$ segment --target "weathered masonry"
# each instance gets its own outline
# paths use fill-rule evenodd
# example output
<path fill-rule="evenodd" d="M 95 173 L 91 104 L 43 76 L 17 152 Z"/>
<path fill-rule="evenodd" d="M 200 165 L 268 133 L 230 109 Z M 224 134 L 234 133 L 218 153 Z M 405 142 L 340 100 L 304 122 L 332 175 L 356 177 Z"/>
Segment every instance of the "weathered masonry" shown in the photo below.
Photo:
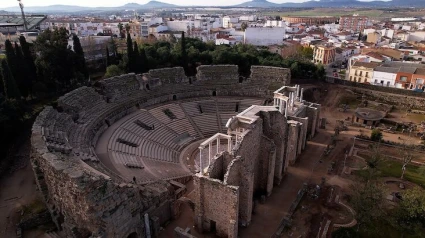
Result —
<path fill-rule="evenodd" d="M 229 120 L 227 124 L 227 135 L 218 133 L 202 144 L 200 150 L 209 149 L 208 158 L 200 158 L 200 172 L 194 175 L 195 193 L 195 225 L 200 232 L 213 232 L 222 237 L 238 237 L 238 226 L 248 226 L 251 221 L 253 205 L 253 193 L 267 195 L 272 193 L 274 184 L 279 184 L 283 177 L 289 165 L 293 164 L 306 146 L 307 138 L 314 136 L 320 115 L 320 105 L 303 101 L 303 90 L 298 85 L 294 87 L 284 86 L 274 92 L 274 102 L 272 106 L 264 106 L 254 105 Z M 211 147 L 214 140 L 218 145 L 222 141 L 227 142 L 228 148 L 211 154 Z"/>
<path fill-rule="evenodd" d="M 152 70 L 142 75 L 128 74 L 101 80 L 91 87 L 83 86 L 59 97 L 57 106 L 44 108 L 37 118 L 32 128 L 31 145 L 31 161 L 37 184 L 47 206 L 58 229 L 63 230 L 67 237 L 155 237 L 159 234 L 160 228 L 170 220 L 175 218 L 172 206 L 185 190 L 180 184 L 192 178 L 192 174 L 186 172 L 178 161 L 173 160 L 185 145 L 184 143 L 176 145 L 173 139 L 158 136 L 158 131 L 166 132 L 180 138 L 182 133 L 174 132 L 170 128 L 172 124 L 159 123 L 155 128 L 142 118 L 156 119 L 146 109 L 174 101 L 200 98 L 223 97 L 255 98 L 268 99 L 276 82 L 286 85 L 290 85 L 290 69 L 267 67 L 253 67 L 252 76 L 241 80 L 236 65 L 198 66 L 197 77 L 187 78 L 182 67 Z M 214 177 L 230 183 L 219 187 L 212 185 L 216 189 L 225 192 L 228 201 L 235 201 L 233 212 L 221 221 L 217 218 L 209 219 L 217 221 L 217 226 L 227 234 L 230 226 L 235 233 L 240 222 L 248 224 L 250 220 L 250 213 L 247 209 L 252 205 L 248 196 L 253 189 L 263 189 L 270 192 L 273 184 L 271 180 L 278 182 L 285 168 L 283 164 L 276 170 L 273 165 L 259 163 L 286 161 L 286 146 L 277 146 L 280 140 L 287 137 L 287 132 L 282 129 L 281 133 L 275 133 L 276 128 L 284 128 L 287 119 L 275 107 L 255 115 L 250 115 L 259 108 L 253 107 L 243 113 L 247 119 L 242 119 L 243 115 L 232 120 L 231 133 L 239 135 L 237 143 L 244 141 L 253 143 L 259 141 L 270 148 L 276 147 L 276 155 L 271 154 L 260 160 L 255 160 L 256 175 L 250 174 L 244 145 L 232 146 L 232 150 L 238 149 L 236 154 L 223 153 L 221 168 L 217 167 L 210 173 Z M 135 163 L 127 164 L 134 168 L 121 167 L 139 175 L 128 177 L 128 173 L 121 173 L 108 165 L 95 150 L 98 142 L 108 129 L 114 128 L 116 122 L 134 113 L 139 113 L 141 117 L 137 125 L 142 131 L 149 127 L 145 134 L 133 135 L 140 141 L 149 142 L 157 147 L 146 147 L 158 156 L 154 159 L 137 157 L 126 153 L 115 153 L 114 159 L 134 159 Z M 125 138 L 110 138 L 111 145 L 140 152 L 143 146 Z M 236 174 L 225 176 L 229 164 L 246 167 L 245 177 L 250 179 L 250 183 L 245 184 Z M 170 177 L 153 176 L 154 166 L 162 168 L 167 165 L 183 172 Z M 196 122 L 192 122 L 180 109 L 175 114 L 187 128 L 196 128 Z M 193 129 L 189 135 L 201 140 L 217 132 L 209 134 Z M 172 157 L 159 153 L 166 150 L 160 138 L 174 147 Z M 309 117 L 318 113 L 312 106 L 310 111 L 306 110 L 305 114 L 298 117 Z M 228 105 L 214 100 L 211 104 L 217 109 Z M 289 88 L 279 91 L 283 98 L 288 96 Z M 261 121 L 270 122 L 255 128 L 251 128 Z M 168 108 L 170 113 L 181 106 L 175 103 L 174 108 Z M 309 130 L 314 131 L 315 124 L 309 121 Z M 135 168 L 142 160 L 151 162 Z M 299 107 L 300 103 L 293 101 L 293 110 Z M 222 129 L 221 122 L 217 118 L 223 116 L 216 113 L 216 120 Z M 275 175 L 265 177 L 272 168 Z M 202 214 L 208 214 L 207 207 L 203 207 Z M 298 152 L 294 151 L 291 155 L 294 160 Z M 210 185 L 209 180 L 205 180 L 205 187 Z M 209 114 L 198 117 L 208 118 Z M 240 155 L 240 161 L 234 159 Z M 219 165 L 218 159 L 213 163 Z M 208 217 L 200 217 L 206 221 Z"/>

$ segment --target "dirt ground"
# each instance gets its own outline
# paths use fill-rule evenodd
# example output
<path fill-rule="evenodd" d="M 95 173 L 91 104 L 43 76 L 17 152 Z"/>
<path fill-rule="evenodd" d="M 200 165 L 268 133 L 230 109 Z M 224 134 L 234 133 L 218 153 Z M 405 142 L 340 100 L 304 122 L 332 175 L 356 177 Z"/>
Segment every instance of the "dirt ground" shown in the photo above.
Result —
<path fill-rule="evenodd" d="M 19 221 L 21 216 L 21 212 L 24 206 L 29 204 L 37 198 L 35 179 L 32 169 L 29 162 L 26 167 L 17 171 L 10 175 L 0 180 L 0 237 L 11 238 L 16 237 L 16 225 Z"/>

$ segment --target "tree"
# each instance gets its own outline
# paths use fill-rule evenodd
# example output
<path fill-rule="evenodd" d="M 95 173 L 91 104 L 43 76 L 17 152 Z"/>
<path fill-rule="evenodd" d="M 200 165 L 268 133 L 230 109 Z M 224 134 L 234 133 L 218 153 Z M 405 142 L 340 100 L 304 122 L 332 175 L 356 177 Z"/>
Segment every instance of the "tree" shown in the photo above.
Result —
<path fill-rule="evenodd" d="M 135 61 L 134 56 L 133 43 L 131 37 L 129 33 L 127 33 L 127 49 L 128 65 L 127 67 L 129 72 L 135 72 Z"/>
<path fill-rule="evenodd" d="M 138 73 L 142 73 L 143 71 L 143 66 L 145 62 L 143 62 L 143 59 L 139 51 L 139 48 L 136 41 L 134 43 L 134 52 L 135 68 L 135 72 Z"/>
<path fill-rule="evenodd" d="M 106 67 L 108 67 L 111 63 L 111 61 L 108 47 L 106 47 Z"/>
<path fill-rule="evenodd" d="M 119 30 L 120 34 L 119 32 L 120 35 L 120 38 L 124 38 L 125 37 L 123 24 L 120 22 L 118 25 Z"/>
<path fill-rule="evenodd" d="M 118 67 L 120 66 L 115 65 L 111 65 L 107 67 L 106 72 L 104 76 L 104 78 L 108 78 L 121 75 L 122 73 L 123 75 L 123 71 Z"/>
<path fill-rule="evenodd" d="M 381 141 L 383 137 L 383 135 L 381 131 L 379 130 L 381 129 L 376 128 L 372 130 L 371 133 L 371 140 L 374 141 Z"/>
<path fill-rule="evenodd" d="M 247 30 L 245 29 L 248 28 L 248 24 L 245 22 L 244 21 L 241 25 L 242 32 L 243 31 Z"/>
<path fill-rule="evenodd" d="M 142 63 L 142 73 L 144 73 L 148 72 L 149 68 L 149 63 L 147 58 L 146 53 L 144 48 L 141 48 L 139 53 L 140 55 L 140 59 Z"/>
<path fill-rule="evenodd" d="M 17 66 L 17 70 L 13 76 L 14 76 L 16 82 L 21 95 L 25 98 L 27 98 L 29 94 L 31 84 L 28 81 L 28 68 L 22 52 L 20 48 L 16 41 L 14 45 L 15 53 L 15 57 L 17 62 L 18 62 Z"/>
<path fill-rule="evenodd" d="M 45 91 L 51 94 L 55 93 L 58 95 L 73 89 L 79 86 L 86 84 L 87 80 L 84 76 L 85 72 L 81 72 L 81 56 L 78 55 L 68 47 L 69 32 L 64 28 L 60 28 L 53 31 L 47 29 L 39 35 L 34 43 L 34 48 L 37 53 L 36 66 L 40 81 L 37 86 L 37 88 L 45 88 Z"/>
<path fill-rule="evenodd" d="M 296 78 L 298 78 L 300 75 L 300 68 L 298 62 L 293 62 L 295 63 L 292 63 L 290 67 L 291 73 L 291 77 Z"/>
<path fill-rule="evenodd" d="M 12 73 L 6 61 L 7 60 L 2 60 L 1 63 L 1 71 L 5 96 L 6 99 L 15 99 L 20 100 L 21 96 Z"/>
<path fill-rule="evenodd" d="M 127 23 L 125 26 L 125 31 L 126 29 L 127 34 L 131 34 L 130 33 L 131 26 Z"/>
<path fill-rule="evenodd" d="M 84 51 L 81 45 L 81 43 L 77 35 L 75 34 L 73 34 L 73 44 L 74 52 L 76 53 L 77 57 L 77 66 L 79 71 L 83 73 L 85 78 L 89 78 L 89 74 L 86 65 Z"/>
<path fill-rule="evenodd" d="M 182 60 L 181 62 L 184 69 L 187 75 L 188 70 L 187 65 L 188 67 L 188 61 L 187 57 L 186 44 L 185 34 L 184 31 L 182 31 L 181 36 L 181 56 Z"/>
<path fill-rule="evenodd" d="M 315 75 L 318 80 L 323 80 L 321 81 L 325 80 L 326 74 L 326 72 L 324 66 L 321 64 L 319 64 L 319 66 L 318 64 L 315 72 Z"/>
<path fill-rule="evenodd" d="M 395 213 L 394 215 L 396 224 L 401 231 L 405 234 L 413 234 L 417 235 L 422 234 L 422 236 L 416 236 L 419 237 L 424 237 L 423 230 L 425 227 L 425 193 L 421 188 L 417 187 L 412 188 L 407 190 L 402 193 L 402 198 L 399 204 L 398 208 L 395 209 Z"/>
<path fill-rule="evenodd" d="M 5 95 L 4 86 L 3 79 L 1 71 L 1 66 L 0 69 L 0 100 L 1 102 L 4 95 Z"/>
<path fill-rule="evenodd" d="M 412 148 L 406 144 L 404 144 L 403 143 L 402 148 L 400 151 L 400 156 L 402 160 L 402 172 L 401 179 L 405 178 L 404 177 L 405 172 L 407 168 L 407 165 L 414 159 L 413 148 Z"/>
<path fill-rule="evenodd" d="M 367 224 L 376 220 L 383 216 L 385 209 L 385 190 L 382 184 L 377 181 L 370 180 L 365 182 L 358 182 L 351 186 L 351 191 L 353 192 L 350 203 L 352 204 L 352 208 L 357 212 L 355 216 L 359 227 L 364 224 Z"/>
<path fill-rule="evenodd" d="M 21 81 L 22 77 L 20 77 L 19 63 L 20 63 L 17 58 L 16 53 L 11 41 L 10 40 L 6 40 L 5 43 L 5 53 L 8 67 L 14 78 L 14 80 L 19 89 L 22 84 L 23 84 Z"/>
<path fill-rule="evenodd" d="M 27 75 L 28 79 L 28 83 L 29 93 L 32 94 L 32 88 L 37 79 L 37 71 L 33 55 L 32 55 L 29 44 L 27 42 L 25 37 L 24 36 L 20 36 L 19 40 L 24 58 L 28 68 L 27 67 L 28 73 Z"/>

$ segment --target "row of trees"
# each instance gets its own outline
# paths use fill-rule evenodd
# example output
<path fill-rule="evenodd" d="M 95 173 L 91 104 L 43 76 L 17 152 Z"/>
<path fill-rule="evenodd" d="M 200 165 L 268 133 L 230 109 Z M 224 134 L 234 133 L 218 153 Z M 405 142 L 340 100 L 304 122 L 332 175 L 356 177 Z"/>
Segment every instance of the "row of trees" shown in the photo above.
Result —
<path fill-rule="evenodd" d="M 17 42 L 5 41 L 5 52 L 6 58 L 0 61 L 0 162 L 1 162 L 17 137 L 22 135 L 22 132 L 27 132 L 32 120 L 41 107 L 36 106 L 42 101 L 54 101 L 56 97 L 77 87 L 87 84 L 89 76 L 84 56 L 84 52 L 79 39 L 76 35 L 71 36 L 64 28 L 53 31 L 46 30 L 31 44 L 26 41 L 25 37 L 21 36 Z M 68 44 L 68 40 L 72 38 L 73 42 L 73 50 Z M 2 167 L 0 163 L 0 173 Z"/>
<path fill-rule="evenodd" d="M 320 79 L 324 78 L 325 74 L 325 70 L 323 66 L 317 66 L 310 62 L 309 56 L 313 53 L 311 49 L 301 47 L 298 54 L 290 58 L 284 58 L 279 54 L 271 52 L 265 48 L 261 48 L 251 45 L 240 44 L 234 46 L 220 45 L 218 46 L 211 42 L 206 43 L 198 39 L 192 38 L 186 38 L 183 33 L 179 41 L 171 39 L 168 41 L 159 41 L 149 44 L 145 43 L 140 45 L 133 41 L 128 33 L 127 36 L 127 53 L 122 58 L 121 62 L 109 68 L 106 76 L 113 76 L 112 72 L 119 73 L 128 72 L 143 73 L 156 68 L 182 66 L 188 76 L 192 76 L 196 74 L 196 67 L 200 65 L 219 64 L 235 64 L 239 66 L 240 74 L 249 77 L 251 65 L 263 65 L 290 68 L 294 78 L 313 77 Z"/>

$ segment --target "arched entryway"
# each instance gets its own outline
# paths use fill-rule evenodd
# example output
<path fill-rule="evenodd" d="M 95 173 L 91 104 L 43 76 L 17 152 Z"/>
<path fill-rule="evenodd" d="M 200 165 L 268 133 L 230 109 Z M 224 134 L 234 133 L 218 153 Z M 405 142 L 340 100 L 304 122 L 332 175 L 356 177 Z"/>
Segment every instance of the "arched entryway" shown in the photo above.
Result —
<path fill-rule="evenodd" d="M 130 234 L 126 237 L 129 238 L 138 238 L 138 236 L 136 232 L 134 232 Z"/>

